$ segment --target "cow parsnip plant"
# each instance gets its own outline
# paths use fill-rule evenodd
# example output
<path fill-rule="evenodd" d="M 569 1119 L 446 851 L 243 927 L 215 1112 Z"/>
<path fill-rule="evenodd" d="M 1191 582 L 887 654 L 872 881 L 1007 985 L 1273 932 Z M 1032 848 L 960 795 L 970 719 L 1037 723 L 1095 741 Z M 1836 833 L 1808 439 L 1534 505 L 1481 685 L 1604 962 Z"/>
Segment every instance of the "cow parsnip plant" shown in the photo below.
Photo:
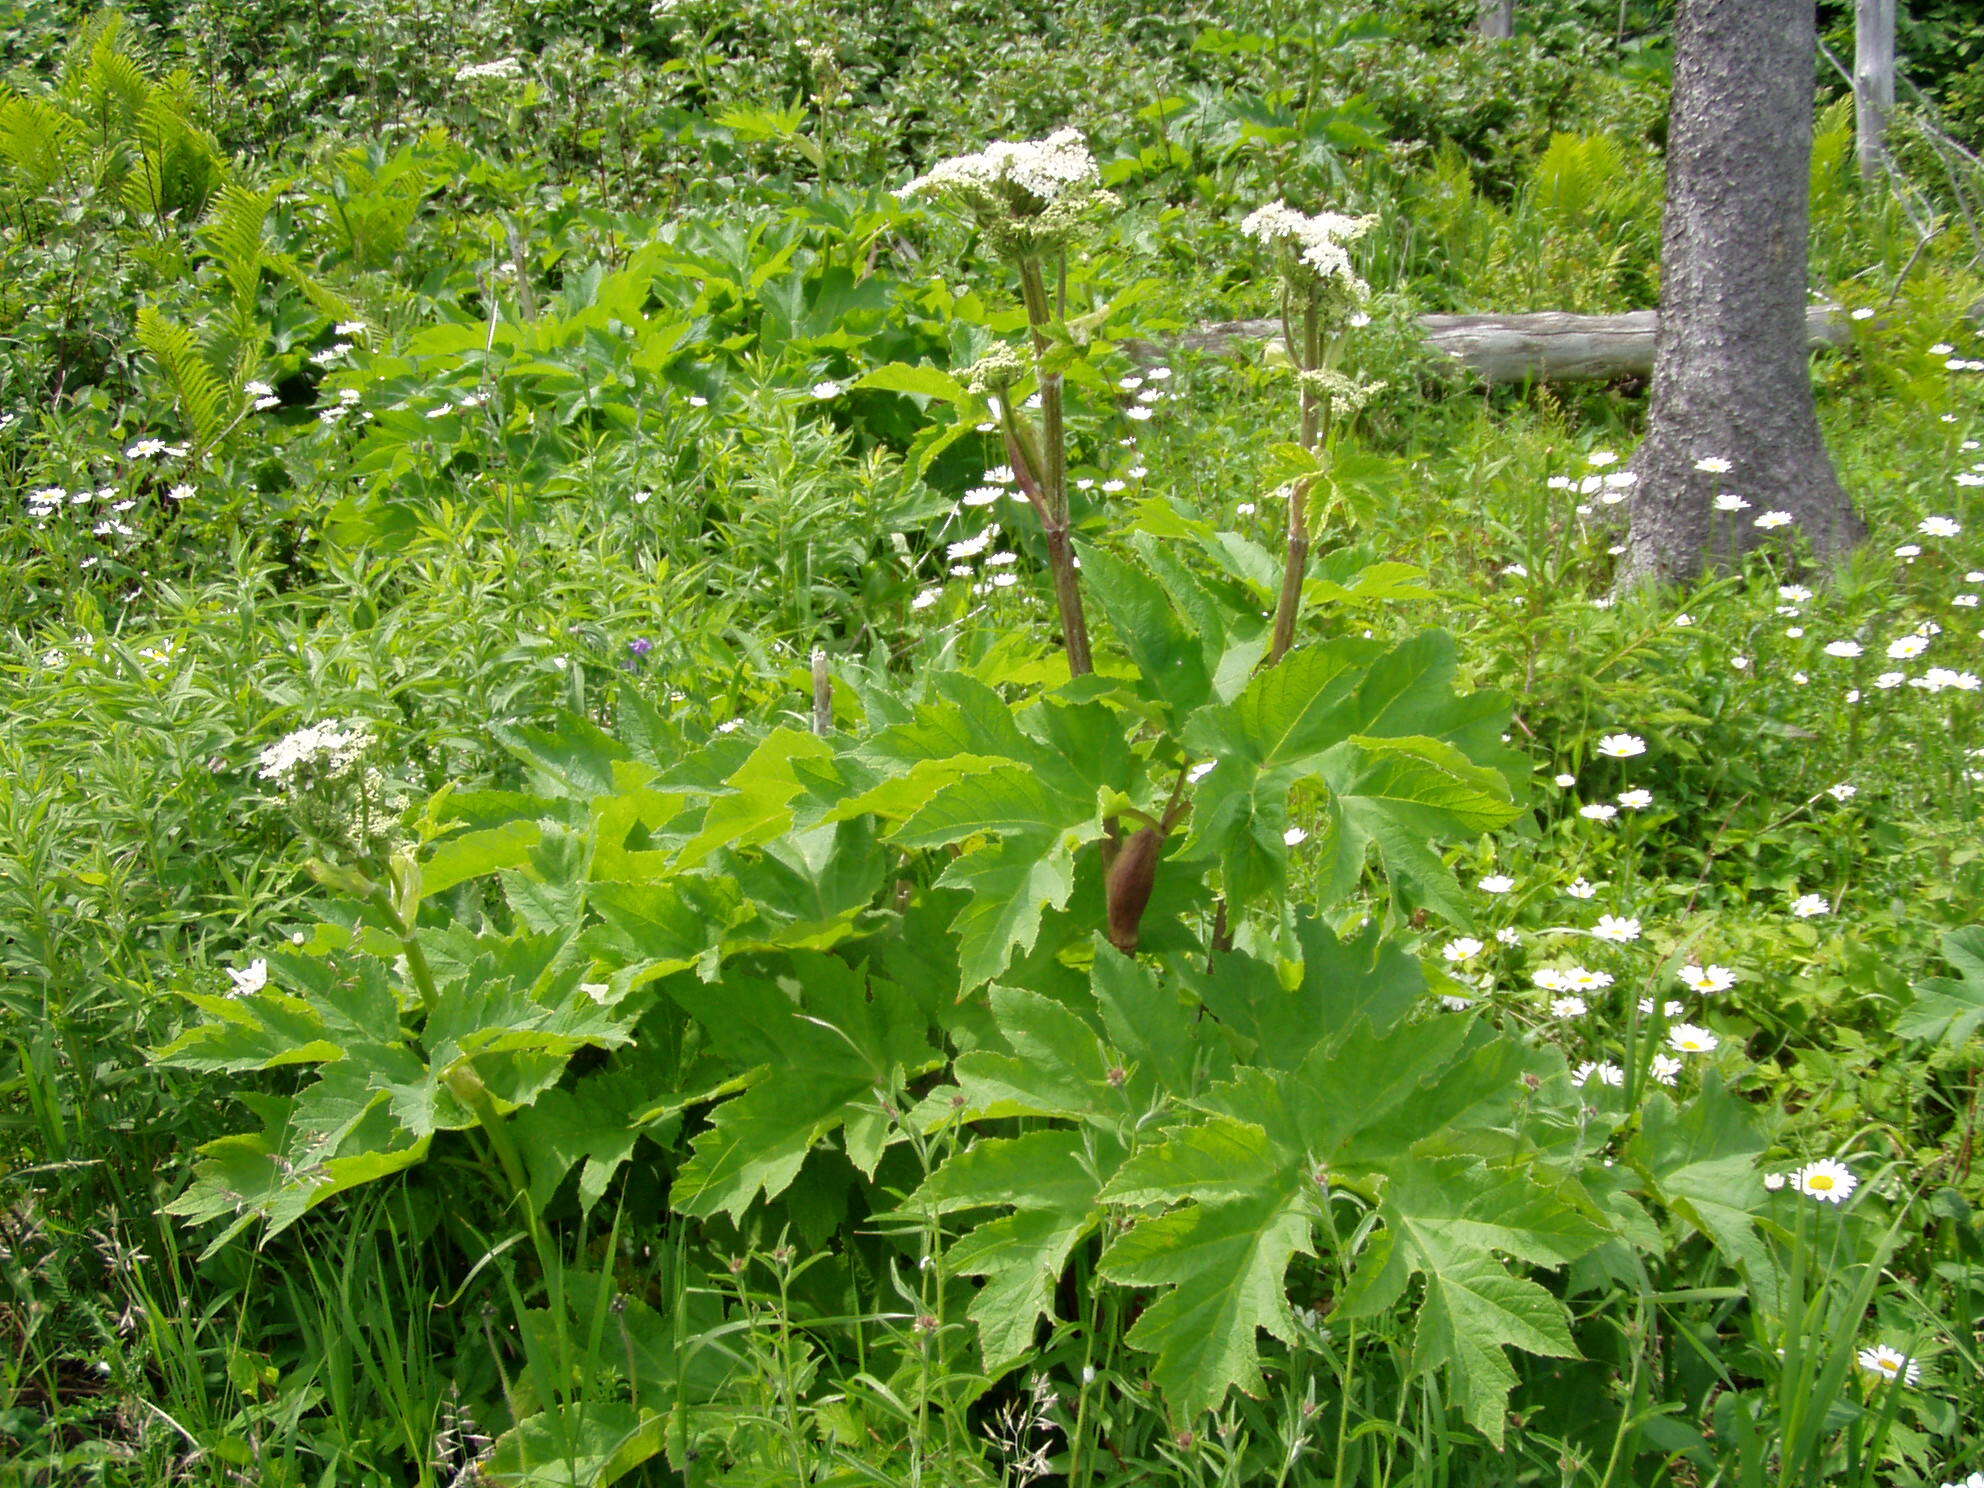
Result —
<path fill-rule="evenodd" d="M 1441 1371 L 1468 1421 L 1498 1442 L 1513 1372 L 1503 1349 L 1574 1355 L 1565 1305 L 1507 1262 L 1561 1266 L 1615 1237 L 1632 1189 L 1597 1166 L 1607 1129 L 1582 1120 L 1561 1059 L 1461 1017 L 1424 1014 L 1423 980 L 1374 923 L 1344 941 L 1318 915 L 1344 903 L 1375 856 L 1399 909 L 1457 903 L 1437 846 L 1513 819 L 1503 700 L 1454 692 L 1452 643 L 1436 632 L 1402 644 L 1322 637 L 1276 654 L 1260 617 L 1262 555 L 1177 513 L 1153 512 L 1136 532 L 1071 540 L 1056 371 L 1082 350 L 1048 307 L 1043 266 L 1075 226 L 1035 226 L 1056 202 L 1021 168 L 998 180 L 1034 337 L 1042 423 L 1026 420 L 1022 378 L 997 383 L 1007 450 L 1045 529 L 1065 643 L 1059 654 L 995 652 L 985 665 L 916 679 L 852 671 L 855 729 L 741 728 L 696 747 L 676 736 L 614 740 L 579 722 L 517 740 L 540 784 L 520 799 L 442 793 L 422 816 L 424 847 L 322 873 L 354 896 L 344 921 L 269 959 L 265 986 L 195 1002 L 207 1015 L 161 1057 L 212 1072 L 316 1066 L 320 1077 L 287 1101 L 258 1100 L 261 1131 L 212 1144 L 178 1214 L 281 1228 L 347 1190 L 425 1159 L 438 1134 L 479 1127 L 525 1214 L 539 1212 L 576 1164 L 588 1207 L 647 1137 L 681 1214 L 746 1220 L 785 1197 L 813 1153 L 833 1144 L 862 1208 L 889 1211 L 877 1174 L 892 1147 L 953 1152 L 893 1211 L 903 1218 L 1017 1206 L 964 1232 L 935 1258 L 954 1275 L 988 1278 L 971 1310 L 990 1375 L 1020 1364 L 1077 1245 L 1099 1243 L 1098 1278 L 1160 1293 L 1131 1334 L 1182 1423 L 1259 1384 L 1258 1333 L 1301 1347 L 1285 1276 L 1299 1256 L 1357 1316 L 1395 1308 L 1418 1276 L 1416 1366 Z M 1291 888 L 1288 859 L 1311 836 L 1322 899 L 1306 906 Z M 1012 149 L 1039 152 L 1078 186 L 1092 173 L 1078 140 Z M 938 387 L 970 422 L 986 410 L 967 387 L 896 374 L 883 379 Z M 1104 622 L 1100 656 L 1088 658 L 1083 590 Z M 571 1073 L 583 1050 L 612 1051 L 602 1066 Z M 1058 1178 L 1017 1187 L 1013 1163 Z M 677 1141 L 685 1111 L 705 1117 L 686 1145 Z M 1311 829 L 1290 826 L 1296 791 Z"/>

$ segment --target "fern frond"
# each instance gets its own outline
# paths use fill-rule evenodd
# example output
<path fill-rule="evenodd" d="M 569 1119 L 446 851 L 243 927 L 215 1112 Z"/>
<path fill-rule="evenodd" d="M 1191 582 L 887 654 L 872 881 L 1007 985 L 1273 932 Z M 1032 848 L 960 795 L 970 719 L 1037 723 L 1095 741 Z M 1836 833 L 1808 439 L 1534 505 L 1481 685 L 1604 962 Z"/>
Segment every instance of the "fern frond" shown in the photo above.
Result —
<path fill-rule="evenodd" d="M 72 172 L 83 147 L 83 129 L 70 115 L 52 103 L 0 89 L 0 154 L 22 197 L 37 197 Z"/>
<path fill-rule="evenodd" d="M 161 315 L 154 307 L 146 306 L 138 310 L 136 332 L 140 345 L 152 356 L 173 394 L 196 461 L 210 449 L 227 428 L 238 399 L 223 383 L 203 356 L 191 331 Z"/>
<path fill-rule="evenodd" d="M 253 313 L 265 263 L 264 228 L 274 200 L 274 191 L 255 191 L 237 183 L 229 183 L 219 191 L 200 225 L 199 237 L 214 258 L 231 292 L 235 317 L 240 322 Z"/>

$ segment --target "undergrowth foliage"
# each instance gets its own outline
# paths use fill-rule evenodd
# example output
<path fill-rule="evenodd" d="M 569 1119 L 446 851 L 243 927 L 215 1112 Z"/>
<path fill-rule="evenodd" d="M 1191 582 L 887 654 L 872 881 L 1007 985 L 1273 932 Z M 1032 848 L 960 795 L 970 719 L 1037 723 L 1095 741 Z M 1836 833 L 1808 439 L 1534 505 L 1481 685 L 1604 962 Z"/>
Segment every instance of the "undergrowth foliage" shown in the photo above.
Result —
<path fill-rule="evenodd" d="M 1849 112 L 1819 112 L 1813 257 L 1854 341 L 1815 367 L 1845 475 L 1880 538 L 1834 573 L 1809 571 L 1793 529 L 1685 595 L 1610 593 L 1638 410 L 1630 388 L 1465 391 L 1419 344 L 1420 310 L 1639 309 L 1657 297 L 1661 7 L 1535 0 L 1514 43 L 1469 40 L 1473 5 L 1238 7 L 1157 17 L 1121 0 L 1000 11 L 959 3 L 715 11 L 698 0 L 510 13 L 426 0 L 343 16 L 190 6 L 167 27 L 18 9 L 0 101 L 0 390 L 0 667 L 0 1116 L 0 1481 L 28 1484 L 816 1485 L 1939 1485 L 1980 1469 L 1984 1247 L 1977 1142 L 1984 993 L 1979 521 L 1984 411 L 1963 175 L 1893 196 L 1858 183 Z M 1192 322 L 1248 313 L 1279 328 L 1263 350 L 1178 342 Z M 1753 522 L 1734 449 L 1716 457 L 1730 521 Z M 1140 79 L 1136 111 L 1099 108 L 1102 75 Z"/>

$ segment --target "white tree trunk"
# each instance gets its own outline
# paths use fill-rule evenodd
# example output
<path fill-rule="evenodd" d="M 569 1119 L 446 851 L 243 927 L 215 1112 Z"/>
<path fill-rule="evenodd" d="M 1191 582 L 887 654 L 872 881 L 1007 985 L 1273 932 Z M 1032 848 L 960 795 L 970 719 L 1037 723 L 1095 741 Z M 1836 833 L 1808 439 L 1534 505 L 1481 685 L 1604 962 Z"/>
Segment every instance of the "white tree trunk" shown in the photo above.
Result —
<path fill-rule="evenodd" d="M 1870 182 L 1880 179 L 1886 161 L 1886 130 L 1895 97 L 1895 54 L 1896 0 L 1856 0 L 1856 45 L 1854 81 L 1857 157 L 1862 178 Z"/>
<path fill-rule="evenodd" d="M 1489 39 L 1510 39 L 1514 32 L 1514 14 L 1515 0 L 1480 0 L 1475 26 L 1478 34 Z"/>

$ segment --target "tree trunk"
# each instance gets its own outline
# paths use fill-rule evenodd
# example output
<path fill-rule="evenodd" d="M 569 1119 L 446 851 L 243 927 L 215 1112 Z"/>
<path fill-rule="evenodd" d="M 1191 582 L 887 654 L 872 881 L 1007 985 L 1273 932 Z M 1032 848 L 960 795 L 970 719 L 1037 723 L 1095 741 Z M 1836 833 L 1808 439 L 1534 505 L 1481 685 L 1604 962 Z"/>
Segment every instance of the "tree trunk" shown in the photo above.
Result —
<path fill-rule="evenodd" d="M 1475 29 L 1480 36 L 1490 39 L 1510 39 L 1514 33 L 1514 16 L 1515 0 L 1479 0 Z"/>
<path fill-rule="evenodd" d="M 1809 170 L 1815 91 L 1815 8 L 1813 0 L 1681 0 L 1677 11 L 1662 255 L 1662 297 L 1647 436 L 1635 458 L 1631 529 L 1620 581 L 1685 580 L 1765 539 L 1799 531 L 1822 557 L 1842 554 L 1866 531 L 1837 480 L 1818 426 L 1806 350 Z M 1758 515 L 1786 511 L 1795 525 L 1784 533 L 1754 526 Z M 1715 511 L 1719 493 L 1737 493 L 1750 504 L 1744 511 Z"/>
<path fill-rule="evenodd" d="M 1871 183 L 1879 179 L 1886 163 L 1886 129 L 1895 98 L 1895 54 L 1896 0 L 1857 0 L 1856 8 L 1854 90 L 1858 165 L 1863 179 Z"/>

